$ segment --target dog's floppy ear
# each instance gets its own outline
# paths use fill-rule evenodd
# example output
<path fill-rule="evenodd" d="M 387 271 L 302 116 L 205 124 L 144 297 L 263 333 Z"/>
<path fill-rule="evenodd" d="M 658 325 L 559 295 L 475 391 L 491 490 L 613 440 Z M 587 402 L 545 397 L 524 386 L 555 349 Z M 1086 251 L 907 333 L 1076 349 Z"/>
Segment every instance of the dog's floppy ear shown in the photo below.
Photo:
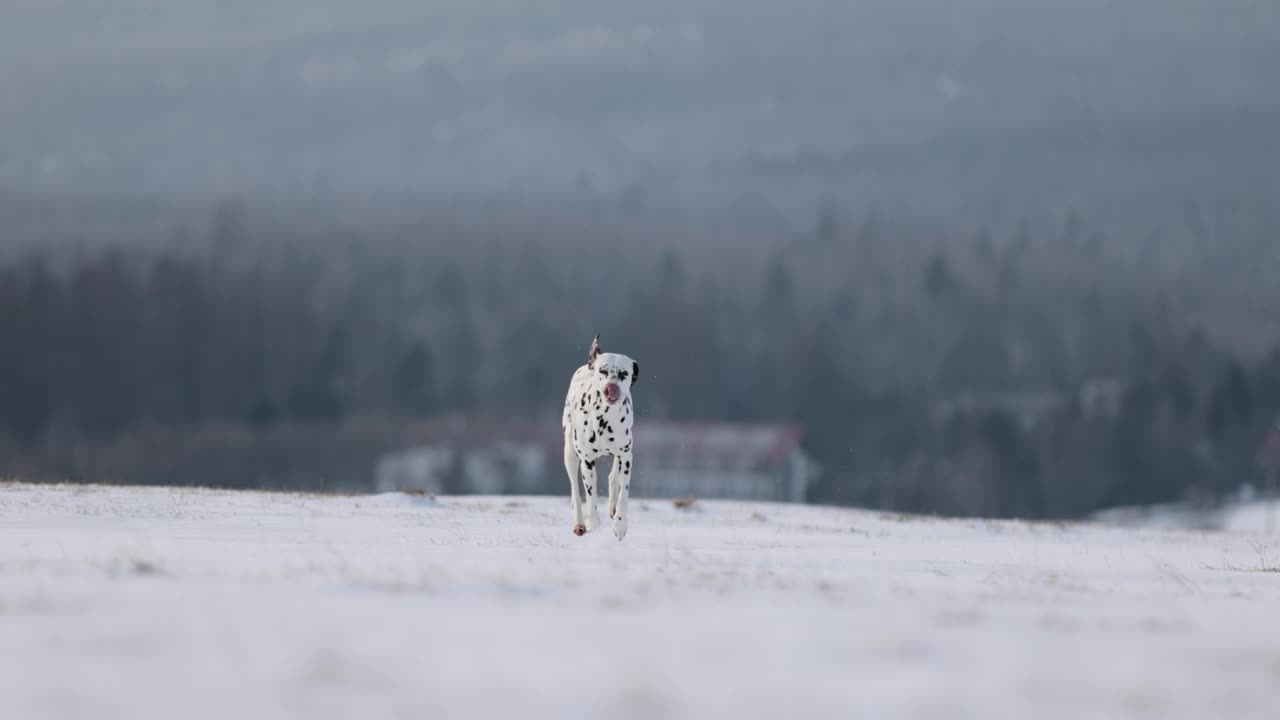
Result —
<path fill-rule="evenodd" d="M 631 384 L 634 385 L 638 380 L 640 372 L 638 363 L 633 360 L 633 364 L 632 377 Z"/>
<path fill-rule="evenodd" d="M 599 340 L 598 333 L 593 340 L 589 353 L 587 366 L 594 369 L 594 363 L 601 352 L 598 340 Z"/>

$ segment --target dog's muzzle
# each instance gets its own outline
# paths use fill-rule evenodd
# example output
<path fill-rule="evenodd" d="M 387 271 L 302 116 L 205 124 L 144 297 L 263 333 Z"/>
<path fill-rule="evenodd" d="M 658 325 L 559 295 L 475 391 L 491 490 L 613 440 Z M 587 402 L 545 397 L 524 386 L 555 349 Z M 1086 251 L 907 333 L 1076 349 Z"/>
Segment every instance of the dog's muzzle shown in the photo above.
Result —
<path fill-rule="evenodd" d="M 609 404 L 616 404 L 621 397 L 621 387 L 616 383 L 608 383 L 605 388 L 605 398 Z"/>

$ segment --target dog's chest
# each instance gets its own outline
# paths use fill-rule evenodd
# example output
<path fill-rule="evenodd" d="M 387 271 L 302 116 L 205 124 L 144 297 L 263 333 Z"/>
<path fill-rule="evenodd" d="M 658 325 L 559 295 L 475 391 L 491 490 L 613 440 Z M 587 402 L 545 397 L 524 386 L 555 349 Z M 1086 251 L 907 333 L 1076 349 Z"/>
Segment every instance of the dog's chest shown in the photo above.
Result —
<path fill-rule="evenodd" d="M 629 395 L 625 395 L 613 406 L 591 396 L 575 398 L 576 404 L 571 415 L 574 447 L 583 457 L 596 457 L 600 455 L 619 452 L 630 448 L 634 413 Z"/>

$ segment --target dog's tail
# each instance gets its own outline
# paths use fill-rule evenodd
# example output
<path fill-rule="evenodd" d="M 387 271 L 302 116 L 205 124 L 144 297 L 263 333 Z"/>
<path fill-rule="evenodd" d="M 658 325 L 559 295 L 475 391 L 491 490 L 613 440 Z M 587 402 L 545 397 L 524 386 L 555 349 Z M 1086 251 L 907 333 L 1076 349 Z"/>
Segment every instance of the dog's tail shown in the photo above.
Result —
<path fill-rule="evenodd" d="M 594 363 L 598 356 L 601 352 L 599 344 L 599 337 L 597 333 L 594 339 L 589 352 L 588 361 L 588 366 L 594 368 Z"/>

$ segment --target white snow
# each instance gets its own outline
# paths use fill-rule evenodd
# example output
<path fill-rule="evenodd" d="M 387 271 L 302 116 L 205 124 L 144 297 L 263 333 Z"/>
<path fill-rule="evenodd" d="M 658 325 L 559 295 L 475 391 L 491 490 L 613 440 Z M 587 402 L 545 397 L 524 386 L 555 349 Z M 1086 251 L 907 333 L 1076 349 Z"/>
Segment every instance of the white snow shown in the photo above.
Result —
<path fill-rule="evenodd" d="M 607 529 L 578 538 L 571 534 L 568 498 L 329 496 L 182 489 L 0 485 L 0 718 L 254 719 L 259 718 L 947 718 L 1268 718 L 1280 715 L 1280 537 L 1249 528 L 1224 532 L 940 519 L 804 506 L 699 502 L 687 511 L 653 500 L 634 500 L 630 534 L 619 543 Z"/>
<path fill-rule="evenodd" d="M 1280 537 L 1280 501 L 1257 501 L 1237 504 L 1231 507 L 1223 514 L 1222 527 L 1227 530 L 1239 533 L 1254 533 L 1266 537 Z M 1280 565 L 1280 557 L 1277 557 L 1274 564 Z M 1277 549 L 1280 550 L 1280 543 L 1276 543 Z"/>

